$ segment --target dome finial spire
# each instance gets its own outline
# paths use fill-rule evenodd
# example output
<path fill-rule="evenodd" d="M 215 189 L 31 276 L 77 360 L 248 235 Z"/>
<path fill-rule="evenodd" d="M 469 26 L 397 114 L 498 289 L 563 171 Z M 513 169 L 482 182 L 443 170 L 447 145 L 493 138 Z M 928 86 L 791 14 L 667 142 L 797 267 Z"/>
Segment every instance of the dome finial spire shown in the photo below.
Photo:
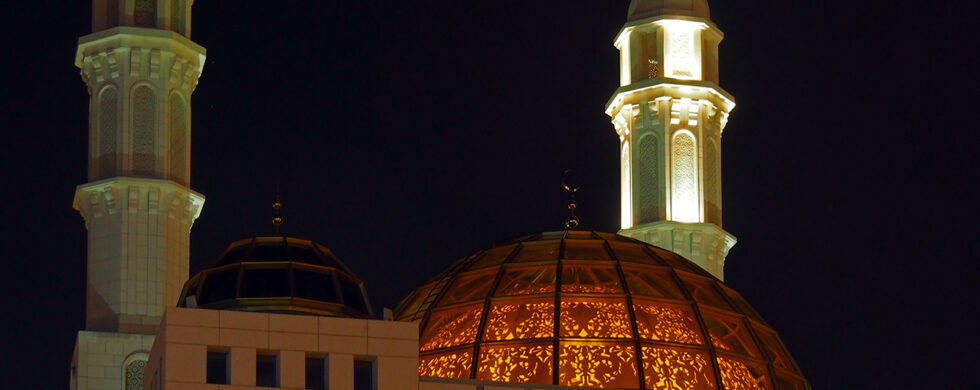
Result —
<path fill-rule="evenodd" d="M 565 191 L 569 193 L 569 202 L 567 205 L 569 212 L 569 216 L 565 223 L 565 227 L 570 230 L 574 230 L 579 226 L 580 222 L 575 213 L 577 206 L 575 199 L 575 193 L 579 190 L 579 186 L 574 184 L 569 184 L 570 178 L 571 169 L 566 169 L 563 174 L 562 179 L 562 185 Z"/>
<path fill-rule="evenodd" d="M 272 206 L 275 212 L 275 215 L 271 221 L 274 227 L 276 236 L 280 234 L 280 227 L 285 219 L 281 215 L 282 204 L 280 200 L 279 188 L 279 184 L 277 182 L 275 200 Z"/>

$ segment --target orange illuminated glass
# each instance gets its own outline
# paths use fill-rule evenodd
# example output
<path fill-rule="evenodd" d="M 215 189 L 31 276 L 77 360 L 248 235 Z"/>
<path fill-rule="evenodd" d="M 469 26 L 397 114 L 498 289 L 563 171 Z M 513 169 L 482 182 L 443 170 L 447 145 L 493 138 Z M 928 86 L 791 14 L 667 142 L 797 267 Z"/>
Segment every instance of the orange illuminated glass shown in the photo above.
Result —
<path fill-rule="evenodd" d="M 561 325 L 561 336 L 568 337 L 593 338 L 633 338 L 631 322 L 624 299 L 608 300 L 603 299 L 573 298 L 562 298 L 560 311 Z"/>
<path fill-rule="evenodd" d="M 806 390 L 807 383 L 775 334 L 741 296 L 679 256 L 628 238 L 604 233 L 570 232 L 531 234 L 464 258 L 433 282 L 408 296 L 394 315 L 404 321 L 420 320 L 420 376 L 427 377 L 620 389 L 677 390 Z M 454 281 L 441 289 L 444 280 Z"/>
<path fill-rule="evenodd" d="M 542 300 L 530 302 L 513 301 L 494 302 L 487 317 L 487 322 L 483 337 L 483 341 L 494 341 L 518 339 L 549 338 L 554 335 L 554 301 L 552 297 L 547 300 Z"/>
<path fill-rule="evenodd" d="M 702 351 L 665 347 L 643 346 L 642 351 L 644 378 L 647 389 L 664 390 L 691 390 L 712 389 L 716 388 L 713 371 L 708 354 Z"/>
<path fill-rule="evenodd" d="M 691 309 L 651 302 L 634 301 L 634 306 L 639 337 L 644 339 L 665 341 L 689 344 L 703 344 L 702 338 L 698 331 L 699 327 Z"/>
<path fill-rule="evenodd" d="M 445 311 L 433 314 L 426 325 L 426 331 L 420 336 L 420 350 L 425 351 L 474 342 L 476 338 L 477 329 L 483 308 L 481 304 L 459 309 Z"/>
<path fill-rule="evenodd" d="M 519 345 L 488 345 L 481 348 L 479 367 L 477 374 L 477 379 L 502 382 L 551 384 L 553 380 L 553 347 L 551 343 L 545 344 Z"/>
<path fill-rule="evenodd" d="M 472 357 L 471 350 L 463 350 L 447 352 L 420 357 L 419 362 L 419 375 L 425 377 L 431 377 L 452 378 L 456 379 L 469 377 L 472 363 Z"/>
<path fill-rule="evenodd" d="M 565 386 L 591 387 L 602 388 L 629 388 L 636 387 L 638 383 L 636 357 L 633 345 L 622 343 L 562 343 L 559 359 L 559 384 Z"/>
<path fill-rule="evenodd" d="M 719 356 L 717 361 L 722 379 L 723 386 L 727 389 L 734 390 L 765 390 L 770 388 L 766 379 L 765 370 L 760 367 L 740 361 Z"/>

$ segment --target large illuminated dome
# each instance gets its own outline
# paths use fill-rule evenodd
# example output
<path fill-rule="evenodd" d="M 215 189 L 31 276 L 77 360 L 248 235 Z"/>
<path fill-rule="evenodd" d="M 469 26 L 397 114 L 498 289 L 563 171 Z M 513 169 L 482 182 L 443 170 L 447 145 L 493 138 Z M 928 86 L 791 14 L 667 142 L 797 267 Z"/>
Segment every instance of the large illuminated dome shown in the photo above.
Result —
<path fill-rule="evenodd" d="M 459 260 L 446 271 L 408 296 L 394 312 L 397 320 L 420 322 L 420 375 L 426 377 L 633 389 L 808 389 L 807 384 L 775 332 L 740 295 L 686 259 L 675 254 L 623 236 L 602 232 L 562 231 L 521 236 Z"/>

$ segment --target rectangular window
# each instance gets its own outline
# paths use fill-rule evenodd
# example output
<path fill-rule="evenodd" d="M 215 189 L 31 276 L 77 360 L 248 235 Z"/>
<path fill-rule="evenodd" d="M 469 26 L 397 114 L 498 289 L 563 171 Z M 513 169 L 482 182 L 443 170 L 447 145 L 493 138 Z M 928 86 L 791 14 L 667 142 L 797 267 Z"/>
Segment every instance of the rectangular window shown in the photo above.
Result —
<path fill-rule="evenodd" d="M 278 360 L 276 355 L 266 355 L 260 354 L 256 356 L 256 386 L 265 387 L 279 387 Z"/>
<path fill-rule="evenodd" d="M 207 353 L 206 368 L 206 383 L 211 384 L 229 384 L 228 359 L 228 352 L 218 352 L 208 351 Z"/>
<path fill-rule="evenodd" d="M 306 357 L 306 367 L 305 376 L 306 380 L 305 389 L 316 390 L 326 390 L 328 381 L 327 378 L 326 363 L 326 359 L 319 357 Z"/>
<path fill-rule="evenodd" d="M 375 363 L 373 360 L 354 360 L 354 390 L 376 390 L 377 386 L 377 375 Z"/>

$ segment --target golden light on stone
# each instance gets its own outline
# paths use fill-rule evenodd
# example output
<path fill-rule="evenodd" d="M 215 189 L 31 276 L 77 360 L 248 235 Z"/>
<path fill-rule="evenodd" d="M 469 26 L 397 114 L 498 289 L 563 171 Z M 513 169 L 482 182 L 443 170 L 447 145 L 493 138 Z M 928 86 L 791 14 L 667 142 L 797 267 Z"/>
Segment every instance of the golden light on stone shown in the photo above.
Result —
<path fill-rule="evenodd" d="M 660 23 L 663 28 L 665 45 L 664 49 L 665 71 L 666 75 L 673 78 L 695 80 L 701 79 L 701 67 L 700 36 L 700 31 L 704 25 L 703 23 L 678 20 L 665 20 Z"/>
<path fill-rule="evenodd" d="M 775 382 L 778 389 L 805 390 L 805 381 L 775 333 L 742 297 L 693 263 L 677 255 L 629 238 L 601 232 L 568 231 L 541 233 L 519 237 L 461 259 L 453 267 L 408 296 L 394 312 L 397 320 L 420 322 L 420 376 L 427 377 L 606 388 L 645 389 L 772 389 Z"/>

